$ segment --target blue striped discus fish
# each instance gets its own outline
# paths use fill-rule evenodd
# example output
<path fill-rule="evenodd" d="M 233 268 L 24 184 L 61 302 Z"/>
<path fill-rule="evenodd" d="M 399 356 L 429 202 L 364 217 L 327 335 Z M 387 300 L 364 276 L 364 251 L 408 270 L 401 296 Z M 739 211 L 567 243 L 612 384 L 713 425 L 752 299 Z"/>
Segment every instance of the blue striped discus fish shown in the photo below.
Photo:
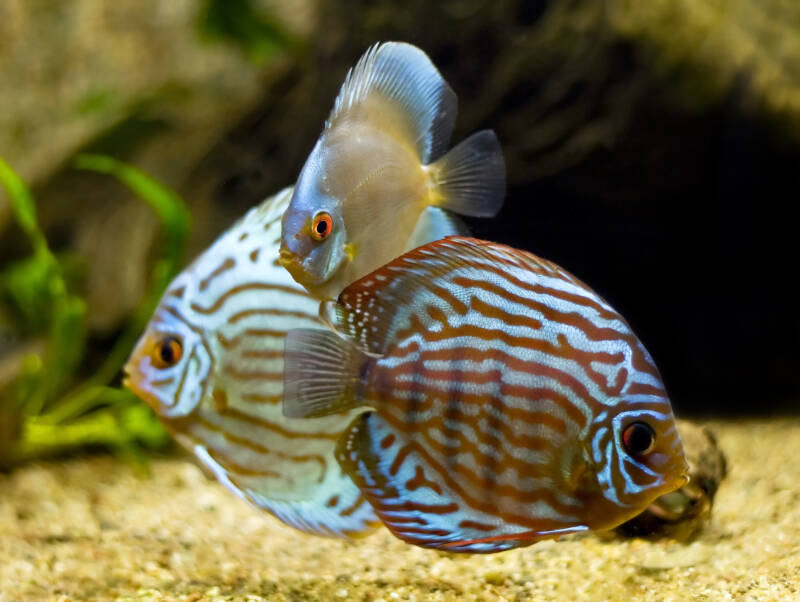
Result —
<path fill-rule="evenodd" d="M 286 339 L 284 413 L 291 417 L 318 416 L 366 405 L 373 407 L 356 418 L 336 447 L 339 463 L 366 495 L 381 520 L 399 537 L 416 545 L 453 551 L 487 553 L 528 545 L 538 540 L 586 530 L 611 528 L 644 510 L 655 498 L 685 484 L 687 467 L 668 398 L 654 362 L 623 318 L 592 290 L 559 267 L 526 252 L 472 238 L 453 237 L 415 249 L 349 286 L 329 308 L 329 319 L 347 338 L 325 330 L 295 330 Z"/>
<path fill-rule="evenodd" d="M 191 452 L 228 488 L 257 508 L 264 509 L 286 523 L 301 530 L 332 536 L 349 536 L 369 529 L 377 521 L 371 508 L 349 477 L 342 473 L 334 458 L 335 444 L 354 415 L 350 413 L 308 421 L 286 419 L 281 412 L 283 345 L 286 332 L 293 328 L 323 328 L 318 316 L 319 302 L 308 295 L 278 263 L 282 215 L 293 192 L 290 187 L 249 212 L 171 283 L 125 368 L 127 375 L 125 384 L 151 405 L 180 444 Z M 413 238 L 425 242 L 460 230 L 458 224 L 442 211 L 433 209 L 421 220 Z"/>

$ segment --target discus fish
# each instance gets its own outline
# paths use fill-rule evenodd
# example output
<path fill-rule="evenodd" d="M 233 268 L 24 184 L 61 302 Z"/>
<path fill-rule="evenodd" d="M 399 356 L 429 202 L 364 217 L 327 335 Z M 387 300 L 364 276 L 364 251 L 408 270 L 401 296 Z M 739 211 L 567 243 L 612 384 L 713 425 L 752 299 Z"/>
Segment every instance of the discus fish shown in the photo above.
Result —
<path fill-rule="evenodd" d="M 378 522 L 369 504 L 348 476 L 341 471 L 334 457 L 335 443 L 352 418 L 353 413 L 307 421 L 286 419 L 280 410 L 284 334 L 293 327 L 323 328 L 318 316 L 319 304 L 278 265 L 280 220 L 293 190 L 289 188 L 253 209 L 219 239 L 171 283 L 126 366 L 126 385 L 150 405 L 180 444 L 196 456 L 223 484 L 255 507 L 267 511 L 289 525 L 312 533 L 345 537 L 366 531 Z M 459 231 L 464 227 L 438 209 L 425 212 L 414 235 L 424 242 Z"/>
<path fill-rule="evenodd" d="M 336 304 L 326 304 L 329 321 L 341 332 L 295 329 L 287 335 L 285 350 L 284 414 L 292 417 L 319 416 L 363 406 L 373 407 L 354 419 L 337 446 L 337 460 L 371 502 L 379 518 L 400 538 L 417 546 L 488 554 L 575 532 L 612 528 L 645 509 L 654 499 L 687 483 L 687 466 L 667 395 L 653 360 L 622 317 L 586 285 L 556 265 L 527 252 L 471 238 L 452 237 L 414 249 L 346 288 Z"/>
<path fill-rule="evenodd" d="M 505 192 L 505 167 L 499 143 L 493 131 L 479 131 L 445 154 L 457 113 L 457 97 L 423 51 L 404 42 L 373 45 L 349 72 L 322 133 L 301 172 L 283 223 L 280 262 L 303 287 L 320 299 L 334 299 L 345 286 L 410 249 L 409 235 L 425 206 L 436 206 L 469 216 L 493 216 L 500 210 Z"/>

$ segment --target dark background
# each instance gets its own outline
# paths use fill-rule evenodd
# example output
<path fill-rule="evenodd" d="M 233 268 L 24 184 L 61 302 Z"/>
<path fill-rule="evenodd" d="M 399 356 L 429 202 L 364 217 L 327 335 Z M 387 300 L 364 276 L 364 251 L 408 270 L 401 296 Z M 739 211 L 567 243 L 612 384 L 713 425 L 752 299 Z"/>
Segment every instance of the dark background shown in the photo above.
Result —
<path fill-rule="evenodd" d="M 320 130 L 348 68 L 375 41 L 396 39 L 415 43 L 428 52 L 460 98 L 460 111 L 454 143 L 480 128 L 494 128 L 503 144 L 508 168 L 508 197 L 498 218 L 469 222 L 477 236 L 528 249 L 565 267 L 593 287 L 626 317 L 657 361 L 677 409 L 681 414 L 758 415 L 800 410 L 800 324 L 795 293 L 800 140 L 800 9 L 778 0 L 726 9 L 702 0 L 694 6 L 720 11 L 715 20 L 696 21 L 688 2 L 659 0 L 644 4 L 582 0 L 484 0 L 318 2 L 300 33 L 281 23 L 295 16 L 289 6 L 278 16 L 256 11 L 249 1 L 198 3 L 195 26 L 203 43 L 237 54 L 257 72 L 256 92 L 246 98 L 227 93 L 212 79 L 196 96 L 217 98 L 217 108 L 190 121 L 175 90 L 131 103 L 128 111 L 98 130 L 77 149 L 104 152 L 142 166 L 177 189 L 190 204 L 194 225 L 189 257 L 199 252 L 247 208 L 293 182 Z M 41 222 L 56 251 L 75 250 L 87 258 L 86 292 L 91 309 L 89 366 L 107 350 L 143 291 L 143 273 L 160 240 L 152 216 L 112 184 L 67 168 L 68 157 L 33 178 Z M 20 233 L 0 220 L 0 262 L 22 256 L 27 249 Z M 157 43 L 157 32 L 143 37 L 142 48 Z M 259 56 L 264 38 L 278 49 Z"/>
<path fill-rule="evenodd" d="M 321 102 L 302 106 L 308 125 L 297 129 L 292 151 L 275 171 L 274 128 L 282 110 L 294 111 L 279 99 L 244 119 L 209 159 L 219 165 L 240 154 L 253 156 L 249 163 L 236 161 L 214 190 L 216 201 L 244 206 L 279 187 L 275 173 L 297 173 L 314 142 L 345 71 L 365 47 L 376 39 L 405 39 L 425 48 L 460 97 L 461 109 L 455 142 L 479 128 L 495 128 L 504 146 L 508 165 L 508 197 L 503 210 L 495 220 L 469 220 L 475 235 L 533 251 L 564 266 L 592 286 L 626 317 L 657 361 L 679 412 L 695 414 L 762 414 L 800 409 L 800 321 L 794 289 L 798 258 L 795 210 L 800 184 L 800 140 L 786 133 L 786 125 L 758 108 L 749 81 L 758 74 L 741 69 L 720 92 L 706 91 L 700 83 L 715 65 L 683 65 L 667 76 L 654 74 L 636 39 L 621 39 L 606 28 L 604 14 L 585 3 L 530 2 L 486 4 L 471 20 L 454 19 L 423 2 L 406 2 L 407 12 L 428 15 L 410 25 L 395 14 L 382 23 L 365 8 L 361 19 L 340 24 L 341 15 L 328 14 L 332 29 L 349 31 L 330 46 L 312 43 L 313 76 L 298 83 Z M 568 18 L 592 18 L 592 27 L 577 33 L 566 27 L 549 49 L 538 36 L 549 27 L 548 12 L 562 10 Z"/>

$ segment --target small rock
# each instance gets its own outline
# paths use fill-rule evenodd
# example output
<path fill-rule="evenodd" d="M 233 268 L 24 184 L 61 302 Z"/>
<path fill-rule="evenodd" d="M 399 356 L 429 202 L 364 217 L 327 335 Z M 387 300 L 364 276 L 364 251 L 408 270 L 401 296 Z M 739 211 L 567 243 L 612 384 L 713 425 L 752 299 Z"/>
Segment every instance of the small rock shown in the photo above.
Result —
<path fill-rule="evenodd" d="M 689 540 L 700 532 L 710 519 L 715 494 L 721 482 L 727 474 L 727 461 L 712 432 L 708 428 L 679 420 L 677 424 L 683 443 L 686 457 L 689 464 L 690 482 L 683 487 L 660 497 L 642 513 L 618 527 L 615 531 L 618 535 L 633 537 L 668 537 L 683 541 Z"/>

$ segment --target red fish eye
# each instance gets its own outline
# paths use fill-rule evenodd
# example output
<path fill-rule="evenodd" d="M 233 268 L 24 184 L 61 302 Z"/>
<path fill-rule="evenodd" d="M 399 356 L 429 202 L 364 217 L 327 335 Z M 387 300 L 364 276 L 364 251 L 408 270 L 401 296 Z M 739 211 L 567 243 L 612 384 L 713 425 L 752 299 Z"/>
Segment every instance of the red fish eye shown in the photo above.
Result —
<path fill-rule="evenodd" d="M 311 231 L 314 238 L 319 241 L 326 239 L 332 231 L 333 224 L 331 216 L 326 212 L 318 212 L 313 218 Z"/>
<path fill-rule="evenodd" d="M 641 422 L 633 422 L 624 429 L 622 436 L 622 441 L 625 448 L 628 453 L 635 456 L 643 456 L 654 450 L 656 438 L 655 433 L 651 427 L 645 423 Z"/>
<path fill-rule="evenodd" d="M 152 363 L 156 367 L 162 369 L 173 366 L 179 362 L 182 356 L 182 342 L 177 338 L 172 336 L 168 336 L 157 342 L 151 354 Z"/>

